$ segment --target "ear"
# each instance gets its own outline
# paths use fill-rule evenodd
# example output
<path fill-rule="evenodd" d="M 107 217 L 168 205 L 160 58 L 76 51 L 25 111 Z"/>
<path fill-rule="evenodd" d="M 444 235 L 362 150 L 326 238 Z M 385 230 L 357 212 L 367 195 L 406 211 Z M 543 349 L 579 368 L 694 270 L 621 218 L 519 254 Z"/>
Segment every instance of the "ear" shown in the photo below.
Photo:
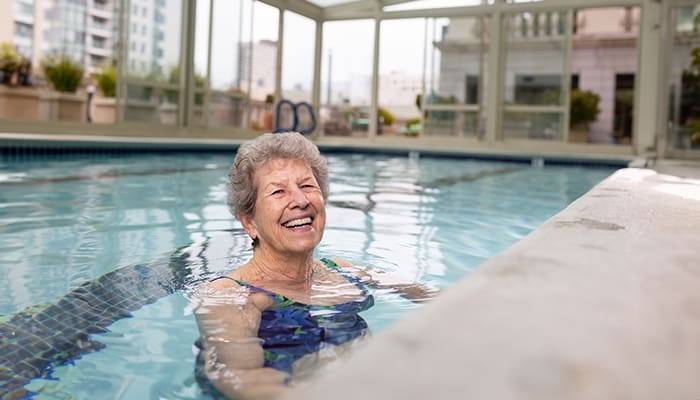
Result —
<path fill-rule="evenodd" d="M 243 228 L 253 241 L 255 239 L 259 237 L 258 232 L 256 228 L 255 222 L 251 219 L 245 216 L 240 213 L 237 213 L 237 219 L 242 223 Z"/>

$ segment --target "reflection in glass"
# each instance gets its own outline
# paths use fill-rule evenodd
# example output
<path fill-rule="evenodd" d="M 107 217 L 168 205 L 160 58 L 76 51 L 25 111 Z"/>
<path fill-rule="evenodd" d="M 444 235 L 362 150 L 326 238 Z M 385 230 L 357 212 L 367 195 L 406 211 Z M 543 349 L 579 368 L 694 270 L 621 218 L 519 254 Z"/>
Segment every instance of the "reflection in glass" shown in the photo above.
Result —
<path fill-rule="evenodd" d="M 433 44 L 427 68 L 431 72 L 426 83 L 427 93 L 423 99 L 425 135 L 478 136 L 481 129 L 479 116 L 483 109 L 483 92 L 488 46 L 488 17 L 468 17 L 466 18 L 441 18 L 429 20 L 429 43 Z"/>
<path fill-rule="evenodd" d="M 281 83 L 282 87 L 282 97 L 296 103 L 302 101 L 311 102 L 311 89 L 313 85 L 315 36 L 316 24 L 313 20 L 290 11 L 285 11 L 285 26 Z"/>
<path fill-rule="evenodd" d="M 250 16 L 252 4 L 251 0 L 241 0 L 234 2 L 223 0 L 197 1 L 197 18 L 195 32 L 195 93 L 192 125 L 220 127 L 242 126 L 245 106 L 245 92 L 247 88 L 242 87 L 242 73 L 247 62 L 245 58 L 250 41 Z M 208 77 L 209 91 L 205 91 L 206 76 Z"/>
<path fill-rule="evenodd" d="M 377 134 L 388 135 L 395 134 L 410 121 L 420 117 L 419 99 L 423 89 L 423 72 L 425 53 L 425 45 L 426 19 L 398 19 L 382 21 L 379 54 L 379 91 L 378 95 L 379 107 L 385 111 L 381 131 Z"/>
<path fill-rule="evenodd" d="M 507 16 L 505 20 L 507 35 L 503 100 L 504 104 L 503 125 L 503 138 L 562 139 L 563 135 L 561 124 L 565 110 L 562 106 L 564 102 L 564 62 L 566 58 L 566 35 L 562 28 L 566 23 L 566 13 L 557 11 L 545 11 L 541 12 L 525 12 Z M 555 111 L 558 106 L 561 111 Z"/>
<path fill-rule="evenodd" d="M 371 44 L 374 40 L 374 21 L 367 20 L 325 22 L 323 26 L 322 77 L 322 88 L 321 99 L 323 106 L 320 113 L 320 121 L 324 135 L 333 136 L 367 136 L 367 128 L 360 120 L 364 109 L 364 120 L 368 121 L 368 112 L 371 101 L 370 97 L 373 53 Z"/>
<path fill-rule="evenodd" d="M 462 112 L 443 110 L 427 110 L 425 114 L 424 124 L 426 133 L 436 136 L 476 136 L 479 121 L 477 112 Z"/>
<path fill-rule="evenodd" d="M 273 113 L 275 98 L 275 90 L 278 40 L 278 23 L 279 13 L 278 9 L 258 1 L 254 1 L 252 16 L 252 41 L 243 44 L 241 51 L 242 59 L 241 87 L 244 92 L 249 94 L 250 101 L 249 108 L 249 123 L 251 128 L 269 132 L 274 128 Z"/>
<path fill-rule="evenodd" d="M 127 77 L 124 117 L 126 121 L 172 125 L 176 124 L 179 105 L 179 94 L 181 22 L 182 0 L 163 0 L 158 3 L 142 3 L 127 10 L 129 17 L 128 37 L 129 43 L 126 63 Z"/>
<path fill-rule="evenodd" d="M 640 7 L 610 7 L 608 8 L 588 8 L 576 10 L 573 17 L 574 23 L 572 41 L 571 72 L 570 123 L 569 142 L 576 142 L 628 144 L 632 142 L 635 77 L 637 72 Z"/>
<path fill-rule="evenodd" d="M 563 114 L 559 112 L 513 112 L 505 111 L 503 121 L 503 129 L 504 137 L 511 139 L 532 139 L 559 140 L 563 140 L 562 127 Z"/>
<path fill-rule="evenodd" d="M 674 8 L 671 14 L 674 29 L 672 39 L 673 37 L 672 57 L 669 70 L 669 122 L 671 127 L 668 147 L 687 150 L 691 149 L 700 150 L 700 1 L 696 4 Z"/>

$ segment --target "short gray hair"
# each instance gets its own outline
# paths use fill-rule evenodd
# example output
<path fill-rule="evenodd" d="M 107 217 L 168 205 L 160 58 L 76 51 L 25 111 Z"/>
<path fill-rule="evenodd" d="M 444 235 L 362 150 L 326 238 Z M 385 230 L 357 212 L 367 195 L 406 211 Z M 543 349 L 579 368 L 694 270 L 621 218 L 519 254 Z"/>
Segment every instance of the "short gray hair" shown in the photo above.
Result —
<path fill-rule="evenodd" d="M 320 187 L 323 197 L 327 199 L 329 192 L 329 177 L 327 163 L 316 145 L 299 133 L 295 132 L 285 133 L 266 133 L 241 145 L 229 171 L 227 185 L 227 202 L 230 212 L 235 216 L 239 213 L 246 217 L 253 217 L 255 210 L 255 204 L 258 192 L 258 184 L 255 179 L 254 173 L 269 162 L 275 159 L 294 159 L 303 161 L 308 165 Z"/>

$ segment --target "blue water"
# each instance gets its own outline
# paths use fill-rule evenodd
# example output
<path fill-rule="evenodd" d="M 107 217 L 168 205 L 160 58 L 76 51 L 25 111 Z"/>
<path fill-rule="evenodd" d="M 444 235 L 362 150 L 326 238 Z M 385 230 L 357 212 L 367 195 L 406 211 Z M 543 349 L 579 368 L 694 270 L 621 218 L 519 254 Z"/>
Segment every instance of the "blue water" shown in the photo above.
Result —
<path fill-rule="evenodd" d="M 32 380 L 25 388 L 38 393 L 37 399 L 65 399 L 202 398 L 194 380 L 192 344 L 199 332 L 188 308 L 187 289 L 208 276 L 232 269 L 252 255 L 248 239 L 225 206 L 225 177 L 233 155 L 217 153 L 167 154 L 36 157 L 18 160 L 5 158 L 0 161 L 0 310 L 0 322 L 7 321 L 15 312 L 42 309 L 77 287 L 117 268 L 150 261 L 188 248 L 190 270 L 184 288 L 138 310 L 109 326 L 108 332 L 91 335 L 106 346 L 52 370 L 46 377 Z M 328 154 L 332 190 L 328 203 L 328 225 L 317 255 L 336 257 L 400 273 L 406 279 L 445 289 L 543 223 L 615 170 L 604 167 L 552 166 L 532 167 L 528 164 L 401 156 Z M 376 333 L 417 307 L 389 292 L 376 292 L 377 306 L 362 315 Z"/>

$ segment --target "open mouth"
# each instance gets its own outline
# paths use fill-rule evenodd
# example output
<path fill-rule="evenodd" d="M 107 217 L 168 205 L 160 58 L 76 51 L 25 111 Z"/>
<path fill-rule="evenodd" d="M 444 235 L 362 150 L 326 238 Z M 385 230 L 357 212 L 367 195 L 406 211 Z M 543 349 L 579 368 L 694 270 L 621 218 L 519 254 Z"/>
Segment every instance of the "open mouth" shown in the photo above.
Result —
<path fill-rule="evenodd" d="M 291 228 L 296 228 L 309 225 L 313 222 L 311 217 L 305 217 L 303 218 L 295 219 L 287 222 L 283 224 L 284 227 Z"/>

